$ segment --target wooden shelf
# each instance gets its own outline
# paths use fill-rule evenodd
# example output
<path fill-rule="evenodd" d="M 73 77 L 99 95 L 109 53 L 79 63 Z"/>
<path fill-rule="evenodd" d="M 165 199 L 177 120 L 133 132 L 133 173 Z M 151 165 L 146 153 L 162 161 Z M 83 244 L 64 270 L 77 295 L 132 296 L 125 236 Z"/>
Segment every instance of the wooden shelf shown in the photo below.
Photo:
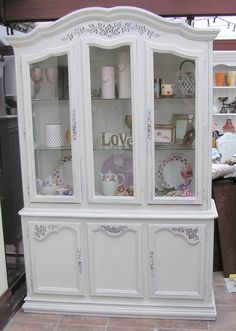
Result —
<path fill-rule="evenodd" d="M 236 86 L 213 86 L 213 89 L 236 89 Z"/>

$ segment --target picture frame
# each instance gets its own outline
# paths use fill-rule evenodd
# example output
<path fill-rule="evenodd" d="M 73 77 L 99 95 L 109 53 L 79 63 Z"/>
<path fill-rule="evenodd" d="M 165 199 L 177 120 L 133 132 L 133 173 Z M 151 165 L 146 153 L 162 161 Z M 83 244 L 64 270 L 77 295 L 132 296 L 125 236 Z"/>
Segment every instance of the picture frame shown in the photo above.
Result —
<path fill-rule="evenodd" d="M 173 125 L 167 124 L 155 124 L 154 129 L 154 139 L 155 143 L 164 144 L 174 144 L 175 142 L 175 128 Z"/>
<path fill-rule="evenodd" d="M 183 139 L 185 135 L 189 121 L 189 114 L 173 114 L 172 117 L 171 123 L 175 128 L 175 141 L 178 145 L 178 143 L 182 144 L 183 143 Z M 192 117 L 194 116 L 192 115 L 191 115 Z"/>

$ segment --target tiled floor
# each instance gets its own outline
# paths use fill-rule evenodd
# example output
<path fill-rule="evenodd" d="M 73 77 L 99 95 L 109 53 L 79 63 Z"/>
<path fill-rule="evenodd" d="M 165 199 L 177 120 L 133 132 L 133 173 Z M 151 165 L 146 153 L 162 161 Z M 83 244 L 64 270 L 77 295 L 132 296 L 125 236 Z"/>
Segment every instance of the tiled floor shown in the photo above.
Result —
<path fill-rule="evenodd" d="M 236 293 L 229 294 L 227 290 L 221 272 L 214 272 L 214 287 L 217 310 L 217 317 L 216 321 L 197 321 L 173 320 L 128 318 L 91 317 L 81 316 L 75 316 L 47 314 L 40 314 L 24 313 L 21 309 L 5 328 L 4 331 L 197 331 L 201 330 L 236 331 Z"/>

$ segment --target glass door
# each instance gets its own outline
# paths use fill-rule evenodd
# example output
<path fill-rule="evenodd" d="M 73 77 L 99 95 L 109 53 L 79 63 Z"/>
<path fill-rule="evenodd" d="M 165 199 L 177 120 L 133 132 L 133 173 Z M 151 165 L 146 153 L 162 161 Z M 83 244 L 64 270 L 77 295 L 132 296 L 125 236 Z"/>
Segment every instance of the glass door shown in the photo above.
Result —
<path fill-rule="evenodd" d="M 134 120 L 133 105 L 134 104 L 132 96 L 134 92 L 131 82 L 132 72 L 131 49 L 130 45 L 126 45 L 110 49 L 94 46 L 89 46 L 90 85 L 91 91 L 90 98 L 91 102 L 92 132 L 92 148 L 93 152 L 92 159 L 92 169 L 94 180 L 94 194 L 96 198 L 112 200 L 126 199 L 133 198 L 136 194 L 136 188 L 134 182 L 134 157 L 133 148 L 134 144 L 133 135 Z"/>
<path fill-rule="evenodd" d="M 152 187 L 154 200 L 158 198 L 164 200 L 169 200 L 173 203 L 173 199 L 181 200 L 181 204 L 185 198 L 191 198 L 195 196 L 195 121 L 195 60 L 182 57 L 178 55 L 162 52 L 155 51 L 153 54 L 153 75 L 152 79 L 153 83 L 153 110 L 154 115 L 153 132 L 153 159 L 154 161 L 153 172 L 155 180 Z"/>
<path fill-rule="evenodd" d="M 36 194 L 49 199 L 74 196 L 72 162 L 71 141 L 72 137 L 71 128 L 71 116 L 69 98 L 68 59 L 68 55 L 61 55 L 59 56 L 51 56 L 44 60 L 30 64 L 31 103 L 32 113 L 32 130 L 35 173 L 35 179 Z"/>

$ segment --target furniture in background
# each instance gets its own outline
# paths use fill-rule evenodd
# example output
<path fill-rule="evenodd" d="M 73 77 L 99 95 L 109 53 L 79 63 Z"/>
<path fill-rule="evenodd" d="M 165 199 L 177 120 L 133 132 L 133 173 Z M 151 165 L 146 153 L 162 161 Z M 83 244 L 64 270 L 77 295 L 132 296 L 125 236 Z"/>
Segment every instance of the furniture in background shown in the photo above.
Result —
<path fill-rule="evenodd" d="M 236 207 L 235 201 L 236 193 L 236 183 L 234 178 L 230 178 L 228 179 L 219 179 L 213 181 L 213 197 L 215 201 L 218 212 L 217 224 L 219 236 L 219 246 L 221 251 L 222 263 L 224 277 L 228 278 L 230 274 L 236 274 L 236 243 L 235 239 L 236 235 L 236 221 L 235 223 Z"/>
<path fill-rule="evenodd" d="M 0 186 L 1 206 L 3 227 L 4 241 L 6 256 L 8 283 L 10 289 L 24 274 L 23 248 L 22 243 L 22 233 L 20 216 L 17 214 L 23 205 L 23 199 L 21 175 L 18 130 L 17 116 L 6 116 L 0 116 Z"/>
<path fill-rule="evenodd" d="M 0 116 L 2 116 L 6 114 L 5 110 L 4 93 L 4 62 L 0 61 Z"/>

